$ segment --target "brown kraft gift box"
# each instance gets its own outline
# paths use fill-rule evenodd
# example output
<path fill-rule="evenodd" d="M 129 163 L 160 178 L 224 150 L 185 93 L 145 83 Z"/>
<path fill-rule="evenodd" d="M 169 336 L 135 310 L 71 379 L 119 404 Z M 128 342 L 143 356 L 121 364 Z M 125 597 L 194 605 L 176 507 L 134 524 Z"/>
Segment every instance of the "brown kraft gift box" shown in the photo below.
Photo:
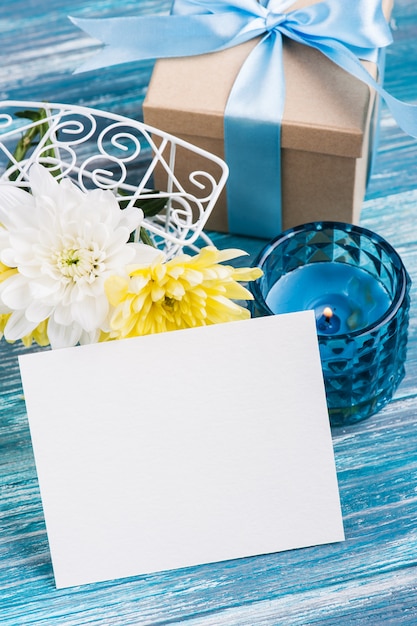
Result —
<path fill-rule="evenodd" d="M 365 193 L 370 161 L 372 136 L 375 125 L 376 98 L 373 90 L 338 67 L 317 50 L 284 38 L 285 108 L 282 123 L 281 139 L 282 229 L 312 221 L 331 220 L 357 224 Z M 222 51 L 199 56 L 160 60 L 156 62 L 144 105 L 144 120 L 148 124 L 170 133 L 224 158 L 223 133 L 223 115 L 228 95 L 243 62 L 259 39 Z M 226 196 L 224 190 L 207 223 L 207 229 L 228 232 Z M 198 159 L 179 152 L 176 159 L 181 182 L 186 181 L 190 172 L 199 168 Z M 392 7 L 392 0 L 383 0 L 384 14 L 389 17 Z M 155 187 L 164 188 L 163 172 L 155 175 Z M 315 0 L 299 0 L 291 9 L 313 4 Z M 372 63 L 363 63 L 375 78 L 378 70 Z M 257 203 L 262 204 L 262 197 L 254 198 L 254 211 Z"/>

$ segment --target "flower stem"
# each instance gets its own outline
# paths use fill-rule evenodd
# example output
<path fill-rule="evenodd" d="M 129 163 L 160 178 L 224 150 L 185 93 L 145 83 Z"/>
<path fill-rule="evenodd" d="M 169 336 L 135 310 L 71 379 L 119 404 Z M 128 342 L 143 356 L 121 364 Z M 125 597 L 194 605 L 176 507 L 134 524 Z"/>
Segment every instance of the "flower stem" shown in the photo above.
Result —
<path fill-rule="evenodd" d="M 34 125 L 31 125 L 19 140 L 13 153 L 14 163 L 11 159 L 7 165 L 7 169 L 24 160 L 29 150 L 38 143 L 48 133 L 49 125 L 47 121 L 42 122 L 42 120 L 47 120 L 47 115 L 46 110 L 42 108 L 37 111 L 26 110 L 16 112 L 16 117 L 31 120 Z M 43 152 L 43 156 L 54 158 L 56 153 L 52 147 Z M 19 170 L 14 170 L 9 176 L 9 180 L 14 181 L 18 178 Z M 51 139 L 47 138 L 45 142 L 45 146 L 52 145 Z M 55 169 L 52 173 L 56 176 L 59 172 Z"/>

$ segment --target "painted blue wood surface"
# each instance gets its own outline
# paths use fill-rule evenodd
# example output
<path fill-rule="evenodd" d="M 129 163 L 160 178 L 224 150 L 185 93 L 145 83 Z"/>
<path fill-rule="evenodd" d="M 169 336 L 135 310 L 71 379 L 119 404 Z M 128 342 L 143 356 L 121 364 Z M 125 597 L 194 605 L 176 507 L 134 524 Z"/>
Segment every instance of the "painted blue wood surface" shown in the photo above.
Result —
<path fill-rule="evenodd" d="M 186 623 L 193 626 L 252 626 L 326 624 L 417 624 L 417 326 L 416 305 L 417 275 L 417 141 L 402 134 L 384 108 L 379 151 L 360 223 L 384 235 L 400 252 L 413 280 L 410 334 L 406 377 L 392 402 L 376 416 L 356 426 L 334 430 L 333 437 L 347 541 L 343 543 L 186 569 L 60 591 L 55 589 L 16 355 L 25 349 L 0 343 L 0 622 L 2 626 L 39 625 L 153 625 Z M 150 63 L 135 63 L 104 71 L 72 76 L 72 72 L 92 51 L 92 43 L 68 22 L 66 15 L 100 16 L 137 14 L 168 10 L 170 1 L 145 0 L 16 0 L 0 5 L 0 99 L 31 99 L 84 104 L 140 118 L 142 102 L 151 71 Z M 397 0 L 394 12 L 395 42 L 387 53 L 386 87 L 395 95 L 417 103 L 417 12 L 415 0 Z M 220 246 L 239 245 L 256 255 L 263 241 L 217 235 L 216 240 Z"/>

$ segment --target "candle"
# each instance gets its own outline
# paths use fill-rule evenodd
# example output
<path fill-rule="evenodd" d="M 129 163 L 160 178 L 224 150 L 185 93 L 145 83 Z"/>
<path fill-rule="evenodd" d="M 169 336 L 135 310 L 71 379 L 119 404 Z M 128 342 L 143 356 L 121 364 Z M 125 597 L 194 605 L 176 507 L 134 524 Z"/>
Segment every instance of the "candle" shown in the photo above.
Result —
<path fill-rule="evenodd" d="M 377 321 L 390 307 L 390 298 L 384 286 L 365 270 L 343 263 L 318 262 L 299 267 L 278 279 L 268 293 L 266 299 L 266 304 L 274 314 L 292 312 L 311 309 L 315 311 L 317 329 L 319 334 L 342 334 L 364 328 Z M 328 308 L 327 315 L 323 312 Z"/>
<path fill-rule="evenodd" d="M 410 280 L 399 256 L 392 246 L 376 233 L 356 226 L 334 222 L 317 222 L 290 229 L 265 246 L 255 263 L 263 270 L 263 276 L 250 285 L 254 298 L 252 315 L 266 315 L 288 313 L 310 309 L 314 310 L 330 420 L 333 426 L 349 424 L 371 416 L 389 401 L 404 376 L 408 325 Z"/>
<path fill-rule="evenodd" d="M 331 307 L 327 306 L 323 309 L 322 315 L 316 316 L 316 324 L 318 332 L 322 334 L 336 334 L 340 330 L 341 322 L 340 318 Z"/>

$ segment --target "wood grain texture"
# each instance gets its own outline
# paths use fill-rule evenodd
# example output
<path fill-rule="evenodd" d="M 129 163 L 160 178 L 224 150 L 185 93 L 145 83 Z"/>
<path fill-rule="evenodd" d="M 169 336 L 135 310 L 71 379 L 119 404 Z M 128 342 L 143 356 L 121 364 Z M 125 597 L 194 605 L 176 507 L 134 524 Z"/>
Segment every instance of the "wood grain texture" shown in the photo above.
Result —
<path fill-rule="evenodd" d="M 407 374 L 392 402 L 376 416 L 355 426 L 332 431 L 347 541 L 342 543 L 179 570 L 59 591 L 55 590 L 44 521 L 16 356 L 26 350 L 20 345 L 0 344 L 0 625 L 5 626 L 142 625 L 185 624 L 196 626 L 346 625 L 417 624 L 417 317 L 416 312 L 417 260 L 417 141 L 401 133 L 384 107 L 382 114 L 380 145 L 361 220 L 362 224 L 386 237 L 400 253 L 413 279 Z M 140 119 L 142 103 L 153 64 L 136 63 L 86 74 L 71 73 L 93 50 L 92 43 L 69 22 L 66 15 L 98 16 L 123 15 L 167 11 L 171 2 L 154 0 L 18 0 L 0 5 L 0 99 L 12 98 L 77 103 L 114 111 Z M 393 15 L 395 41 L 387 53 L 386 87 L 396 96 L 417 103 L 417 12 L 414 0 L 397 0 Z M 265 242 L 215 234 L 218 246 L 241 246 L 255 256 Z"/>

